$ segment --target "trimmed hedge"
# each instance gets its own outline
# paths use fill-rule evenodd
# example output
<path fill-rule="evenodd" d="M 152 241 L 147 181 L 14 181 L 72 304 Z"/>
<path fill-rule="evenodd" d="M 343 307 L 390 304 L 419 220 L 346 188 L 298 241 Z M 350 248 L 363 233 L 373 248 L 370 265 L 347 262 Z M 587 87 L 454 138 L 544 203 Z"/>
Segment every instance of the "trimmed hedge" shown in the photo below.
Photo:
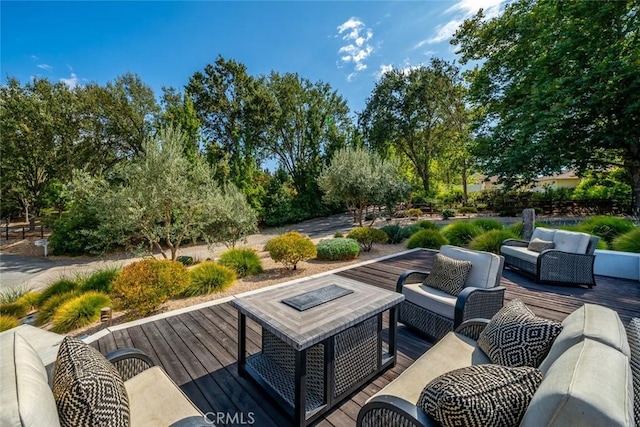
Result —
<path fill-rule="evenodd" d="M 358 257 L 360 250 L 360 246 L 356 240 L 349 238 L 333 238 L 335 239 L 322 240 L 316 245 L 317 251 L 317 258 L 323 260 L 328 260 L 332 261 L 341 260 L 352 260 Z"/>
<path fill-rule="evenodd" d="M 286 269 L 291 269 L 296 270 L 298 262 L 312 258 L 316 256 L 316 247 L 309 238 L 300 234 L 299 232 L 291 231 L 269 240 L 265 246 L 264 250 L 268 252 L 273 260 L 283 264 Z"/>
<path fill-rule="evenodd" d="M 449 244 L 448 240 L 437 230 L 424 229 L 412 235 L 409 239 L 407 243 L 407 248 L 410 249 L 418 248 L 439 249 L 443 245 Z"/>
<path fill-rule="evenodd" d="M 458 221 L 460 222 L 455 222 L 446 226 L 442 230 L 442 235 L 446 237 L 450 244 L 457 246 L 467 246 L 472 239 L 482 234 L 485 231 L 480 227 L 475 225 L 467 221 Z"/>
<path fill-rule="evenodd" d="M 53 332 L 64 333 L 86 326 L 99 320 L 101 308 L 111 306 L 111 299 L 105 294 L 94 291 L 89 291 L 65 302 L 57 308 L 53 317 Z"/>
<path fill-rule="evenodd" d="M 367 227 L 355 227 L 346 237 L 357 241 L 360 245 L 363 251 L 368 252 L 370 251 L 374 243 L 384 243 L 388 240 L 388 236 L 383 230 Z"/>
<path fill-rule="evenodd" d="M 186 296 L 195 296 L 208 294 L 221 291 L 229 287 L 236 279 L 236 272 L 232 269 L 214 262 L 203 262 L 194 267 L 190 271 L 191 283 L 187 289 L 182 294 Z"/>
<path fill-rule="evenodd" d="M 469 244 L 470 249 L 495 253 L 495 254 L 499 254 L 502 243 L 505 239 L 517 238 L 517 236 L 508 230 L 491 230 L 474 238 Z"/>
<path fill-rule="evenodd" d="M 231 269 L 234 270 L 238 277 L 252 276 L 263 272 L 261 260 L 255 250 L 246 248 L 239 248 L 235 249 L 230 249 L 221 254 L 218 263 Z"/>

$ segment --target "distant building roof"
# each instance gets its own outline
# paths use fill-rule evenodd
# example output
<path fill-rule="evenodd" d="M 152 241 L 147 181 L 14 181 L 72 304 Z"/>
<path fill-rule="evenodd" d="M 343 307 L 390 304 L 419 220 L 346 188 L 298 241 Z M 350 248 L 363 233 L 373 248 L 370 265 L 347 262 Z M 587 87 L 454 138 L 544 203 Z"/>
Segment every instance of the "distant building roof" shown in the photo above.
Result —
<path fill-rule="evenodd" d="M 541 177 L 536 179 L 535 182 L 546 181 L 550 180 L 565 179 L 579 178 L 577 175 L 575 170 L 572 169 L 560 174 Z"/>

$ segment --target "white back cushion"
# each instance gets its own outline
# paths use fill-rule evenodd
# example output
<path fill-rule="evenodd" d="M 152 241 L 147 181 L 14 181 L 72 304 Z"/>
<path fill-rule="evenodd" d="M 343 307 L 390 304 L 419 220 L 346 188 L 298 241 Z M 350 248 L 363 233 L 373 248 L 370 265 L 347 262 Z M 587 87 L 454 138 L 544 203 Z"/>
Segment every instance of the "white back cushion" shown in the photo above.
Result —
<path fill-rule="evenodd" d="M 23 337 L 15 333 L 3 334 L 0 338 L 0 358 L 2 362 L 0 366 L 0 426 L 37 426 L 41 427 L 60 426 L 57 409 L 53 395 L 48 383 L 46 370 L 38 355 Z"/>
<path fill-rule="evenodd" d="M 501 257 L 493 253 L 472 250 L 449 245 L 441 246 L 440 253 L 451 258 L 472 262 L 472 267 L 465 281 L 465 287 L 491 288 L 497 286 L 501 273 Z"/>
<path fill-rule="evenodd" d="M 532 240 L 535 238 L 546 241 L 553 241 L 553 238 L 557 230 L 553 229 L 549 229 L 545 228 L 537 227 L 532 234 L 531 239 Z"/>
<path fill-rule="evenodd" d="M 589 243 L 590 235 L 583 233 L 561 230 L 557 230 L 552 238 L 555 245 L 555 249 L 560 251 L 579 254 L 585 254 Z"/>

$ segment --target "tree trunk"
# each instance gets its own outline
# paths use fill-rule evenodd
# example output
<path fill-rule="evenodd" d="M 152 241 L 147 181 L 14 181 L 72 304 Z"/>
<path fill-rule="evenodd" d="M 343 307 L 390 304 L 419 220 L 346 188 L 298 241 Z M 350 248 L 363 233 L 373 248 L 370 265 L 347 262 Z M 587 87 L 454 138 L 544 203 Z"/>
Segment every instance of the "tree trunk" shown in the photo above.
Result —
<path fill-rule="evenodd" d="M 632 205 L 633 215 L 640 216 L 640 144 L 630 144 L 627 161 L 625 165 L 631 176 L 632 198 Z"/>
<path fill-rule="evenodd" d="M 467 174 L 467 165 L 466 158 L 463 162 L 461 176 L 462 180 L 463 198 L 463 205 L 467 205 L 468 201 Z"/>

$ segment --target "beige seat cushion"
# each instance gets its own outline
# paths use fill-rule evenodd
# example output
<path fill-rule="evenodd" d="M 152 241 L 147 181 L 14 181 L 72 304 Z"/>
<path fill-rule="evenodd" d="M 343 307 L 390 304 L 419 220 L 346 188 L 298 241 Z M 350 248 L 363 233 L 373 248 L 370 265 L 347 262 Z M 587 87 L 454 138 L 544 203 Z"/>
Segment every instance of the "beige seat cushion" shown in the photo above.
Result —
<path fill-rule="evenodd" d="M 131 426 L 142 427 L 147 426 L 151 427 L 162 426 L 201 426 L 206 425 L 203 415 L 160 367 L 155 366 L 144 371 L 125 382 L 125 386 L 129 398 L 131 422 Z"/>
<path fill-rule="evenodd" d="M 514 257 L 535 265 L 536 264 L 539 253 L 529 250 L 525 247 L 507 246 L 501 246 L 500 250 L 502 254 L 512 256 Z"/>
<path fill-rule="evenodd" d="M 465 287 L 491 288 L 497 286 L 500 280 L 502 265 L 502 258 L 498 255 L 492 253 L 467 249 L 449 245 L 445 245 L 440 248 L 441 254 L 454 259 L 473 262 L 471 270 L 468 274 L 465 283 Z"/>
<path fill-rule="evenodd" d="M 534 229 L 534 230 L 531 237 L 531 240 L 535 239 L 535 238 L 546 241 L 553 241 L 553 238 L 557 230 L 539 227 L 538 227 Z"/>
<path fill-rule="evenodd" d="M 34 426 L 43 427 L 54 426 L 59 427 L 58 413 L 53 395 L 48 383 L 47 374 L 44 366 L 37 353 L 22 336 L 12 332 L 0 336 L 0 426 Z"/>
<path fill-rule="evenodd" d="M 441 375 L 456 369 L 475 365 L 491 363 L 489 359 L 476 345 L 476 341 L 463 335 L 450 332 L 418 359 L 397 378 L 375 395 L 390 395 L 402 398 L 411 403 L 416 404 L 425 386 L 431 381 Z"/>
<path fill-rule="evenodd" d="M 437 289 L 421 284 L 409 284 L 402 287 L 402 292 L 405 296 L 405 300 L 413 303 L 430 311 L 450 319 L 454 319 L 455 307 L 457 297 L 441 290 Z"/>
<path fill-rule="evenodd" d="M 588 234 L 561 230 L 557 230 L 552 238 L 555 245 L 555 249 L 560 251 L 578 254 L 585 254 L 589 243 L 590 235 Z"/>
<path fill-rule="evenodd" d="M 25 339 L 37 353 L 41 360 L 47 370 L 50 385 L 52 384 L 53 372 L 58 350 L 64 336 L 59 334 L 44 330 L 40 328 L 25 324 L 7 331 L 0 333 L 0 335 L 17 333 Z"/>
<path fill-rule="evenodd" d="M 543 426 L 552 427 L 571 426 L 592 427 L 632 426 L 634 421 L 633 416 L 633 397 L 632 376 L 628 357 L 619 351 L 601 343 L 587 338 L 575 345 L 565 352 L 552 364 L 535 394 L 521 423 L 521 427 L 534 427 Z"/>
<path fill-rule="evenodd" d="M 571 347 L 586 338 L 598 341 L 615 349 L 630 357 L 630 349 L 625 328 L 616 312 L 606 307 L 592 304 L 585 304 L 565 318 L 562 323 L 563 329 L 556 339 L 548 355 L 539 367 L 544 374 L 558 357 Z"/>

